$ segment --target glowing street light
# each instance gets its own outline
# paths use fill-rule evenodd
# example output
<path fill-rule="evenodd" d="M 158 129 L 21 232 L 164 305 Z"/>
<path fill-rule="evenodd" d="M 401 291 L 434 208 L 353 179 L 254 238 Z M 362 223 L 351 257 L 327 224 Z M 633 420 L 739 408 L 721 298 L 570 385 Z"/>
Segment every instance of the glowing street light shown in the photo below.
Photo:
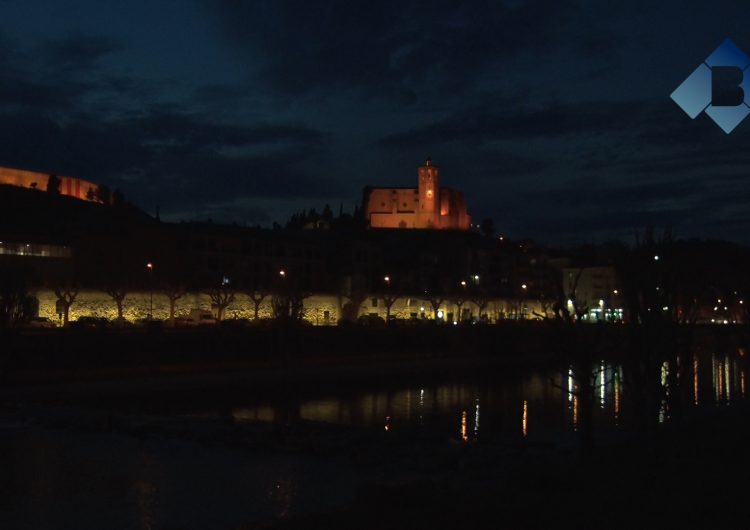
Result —
<path fill-rule="evenodd" d="M 462 280 L 460 283 L 460 284 L 462 287 L 466 287 L 466 285 L 467 285 L 465 280 Z"/>
<path fill-rule="evenodd" d="M 384 281 L 385 283 L 389 283 L 390 282 L 390 278 L 387 274 L 385 277 L 384 275 Z"/>
<path fill-rule="evenodd" d="M 654 255 L 654 261 L 659 261 L 660 258 L 659 255 Z"/>
<path fill-rule="evenodd" d="M 279 271 L 279 275 L 281 278 L 285 278 L 286 274 L 286 271 L 282 269 Z"/>
<path fill-rule="evenodd" d="M 527 290 L 527 283 L 526 285 L 525 283 L 521 285 L 521 287 L 523 290 Z"/>

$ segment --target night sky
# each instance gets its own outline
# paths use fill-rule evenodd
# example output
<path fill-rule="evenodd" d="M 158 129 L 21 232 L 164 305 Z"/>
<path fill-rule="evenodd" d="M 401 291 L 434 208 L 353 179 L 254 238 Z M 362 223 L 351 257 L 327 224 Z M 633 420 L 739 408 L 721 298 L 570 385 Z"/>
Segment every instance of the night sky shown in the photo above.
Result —
<path fill-rule="evenodd" d="M 531 237 L 554 245 L 626 237 L 646 225 L 671 226 L 679 237 L 714 237 L 749 242 L 750 119 L 728 136 L 704 115 L 692 122 L 668 96 L 727 36 L 750 54 L 750 6 L 748 2 L 545 0 L 533 2 L 398 1 L 366 2 L 131 0 L 127 2 L 0 0 L 0 164 L 78 176 L 121 189 L 129 200 L 152 214 L 159 203 L 164 220 L 208 219 L 253 225 L 285 220 L 293 211 L 328 204 L 351 211 L 365 184 L 413 186 L 417 167 L 428 154 L 441 168 L 442 184 L 464 190 L 474 220 L 492 216 L 499 231 L 512 237 Z"/>

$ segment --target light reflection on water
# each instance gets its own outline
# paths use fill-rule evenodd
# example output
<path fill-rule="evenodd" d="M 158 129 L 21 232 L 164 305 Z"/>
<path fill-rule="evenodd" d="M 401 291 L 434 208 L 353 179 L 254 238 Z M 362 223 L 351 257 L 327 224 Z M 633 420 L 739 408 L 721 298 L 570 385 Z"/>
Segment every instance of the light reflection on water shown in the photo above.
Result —
<path fill-rule="evenodd" d="M 309 458 L 305 455 L 234 450 L 220 446 L 204 446 L 180 441 L 61 431 L 26 430 L 0 444 L 0 461 L 8 477 L 17 477 L 10 491 L 10 528 L 33 528 L 68 527 L 82 530 L 106 528 L 238 528 L 247 522 L 329 509 L 350 501 L 357 484 L 368 482 L 359 467 L 351 467 L 348 453 Z M 558 372 L 520 375 L 501 379 L 489 377 L 443 383 L 420 382 L 401 386 L 378 383 L 368 387 L 311 391 L 292 398 L 286 395 L 250 397 L 232 395 L 229 409 L 208 400 L 213 415 L 231 411 L 236 422 L 265 422 L 310 421 L 370 427 L 381 436 L 427 431 L 467 443 L 487 438 L 521 440 L 576 432 L 582 423 L 581 381 L 590 381 L 594 426 L 599 431 L 627 429 L 632 413 L 630 373 L 619 364 L 596 362 L 589 374 L 578 374 L 571 366 Z M 680 365 L 671 361 L 656 365 L 650 380 L 659 393 L 653 420 L 670 422 L 670 405 L 678 398 L 684 409 L 723 407 L 745 398 L 746 366 L 742 354 L 711 354 L 690 356 Z M 100 513 L 100 518 L 82 519 L 81 513 Z M 102 520 L 121 523 L 101 525 Z"/>
<path fill-rule="evenodd" d="M 236 421 L 275 421 L 290 417 L 298 420 L 369 427 L 379 425 L 388 432 L 422 428 L 466 441 L 478 438 L 482 435 L 521 437 L 570 432 L 576 431 L 580 424 L 580 378 L 572 367 L 562 373 L 532 374 L 502 382 L 450 383 L 401 388 L 386 387 L 357 389 L 346 395 L 323 395 L 303 397 L 292 403 L 285 402 L 283 407 L 292 407 L 292 414 L 276 403 L 263 403 L 236 407 L 231 411 Z M 659 388 L 657 418 L 659 423 L 670 422 L 675 399 L 695 408 L 705 405 L 726 405 L 745 396 L 745 366 L 735 354 L 713 354 L 703 357 L 695 354 L 689 362 L 665 361 L 659 366 L 658 382 Z M 605 431 L 627 427 L 632 417 L 628 395 L 633 390 L 628 386 L 623 365 L 599 361 L 590 373 L 596 407 L 593 416 L 595 429 Z M 714 395 L 712 402 L 703 402 L 703 395 Z M 680 385 L 680 373 L 687 385 Z M 480 408 L 482 419 L 480 431 Z"/>

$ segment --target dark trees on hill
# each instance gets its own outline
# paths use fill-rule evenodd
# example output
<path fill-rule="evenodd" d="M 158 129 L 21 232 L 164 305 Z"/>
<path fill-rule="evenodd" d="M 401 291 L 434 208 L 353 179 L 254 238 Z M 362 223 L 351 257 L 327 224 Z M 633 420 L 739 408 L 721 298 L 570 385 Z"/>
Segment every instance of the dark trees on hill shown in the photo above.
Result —
<path fill-rule="evenodd" d="M 112 195 L 109 189 L 106 185 L 100 185 L 96 187 L 95 193 L 96 199 L 103 204 L 107 205 L 111 204 Z"/>
<path fill-rule="evenodd" d="M 61 181 L 57 175 L 53 174 L 49 175 L 46 188 L 48 192 L 55 195 L 59 195 L 60 191 Z"/>
<path fill-rule="evenodd" d="M 29 294 L 30 277 L 31 275 L 29 271 L 18 266 L 7 265 L 0 268 L 0 328 L 14 326 L 27 321 L 36 315 L 38 308 L 38 300 L 33 296 Z"/>

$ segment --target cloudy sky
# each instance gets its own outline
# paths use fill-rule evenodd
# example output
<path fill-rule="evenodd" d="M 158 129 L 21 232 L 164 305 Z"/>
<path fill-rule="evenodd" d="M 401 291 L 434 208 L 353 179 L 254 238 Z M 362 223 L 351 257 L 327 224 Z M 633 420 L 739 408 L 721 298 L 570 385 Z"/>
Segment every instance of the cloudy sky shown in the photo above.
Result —
<path fill-rule="evenodd" d="M 151 213 L 158 203 L 165 219 L 207 219 L 262 225 L 284 220 L 292 211 L 329 204 L 351 209 L 365 184 L 412 186 L 418 164 L 429 154 L 441 168 L 442 182 L 465 191 L 473 218 L 492 217 L 501 233 L 556 243 L 595 241 L 626 236 L 645 225 L 671 226 L 679 236 L 719 237 L 749 242 L 750 119 L 727 136 L 704 115 L 692 121 L 669 99 L 669 95 L 727 36 L 750 53 L 750 2 L 689 0 L 604 2 L 598 0 L 410 1 L 185 0 L 75 1 L 0 0 L 0 164 L 78 176 L 122 189 L 130 200 Z"/>

